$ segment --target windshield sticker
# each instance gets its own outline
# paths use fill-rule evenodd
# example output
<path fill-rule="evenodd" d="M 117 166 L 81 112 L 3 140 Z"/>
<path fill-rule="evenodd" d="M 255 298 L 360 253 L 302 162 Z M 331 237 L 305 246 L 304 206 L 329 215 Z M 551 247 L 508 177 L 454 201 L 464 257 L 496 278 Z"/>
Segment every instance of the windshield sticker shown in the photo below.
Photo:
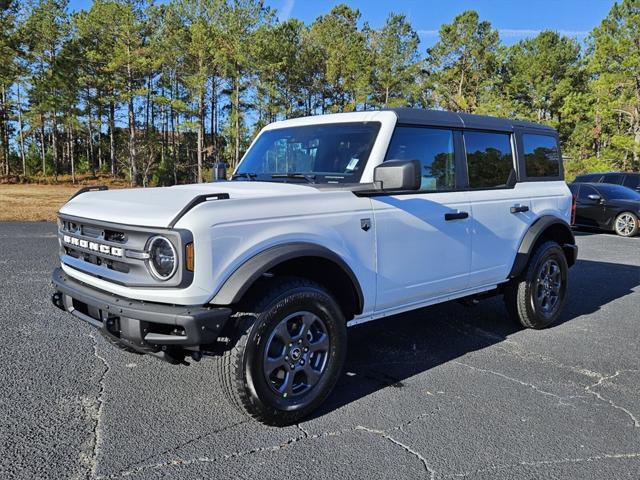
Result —
<path fill-rule="evenodd" d="M 359 159 L 357 158 L 352 158 L 346 167 L 346 170 L 349 171 L 354 171 L 359 161 Z"/>

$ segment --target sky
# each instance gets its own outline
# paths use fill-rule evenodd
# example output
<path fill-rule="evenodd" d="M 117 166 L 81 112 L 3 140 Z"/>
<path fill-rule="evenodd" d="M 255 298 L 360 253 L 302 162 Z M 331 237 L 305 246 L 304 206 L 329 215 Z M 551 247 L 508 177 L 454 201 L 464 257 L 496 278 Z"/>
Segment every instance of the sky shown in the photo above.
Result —
<path fill-rule="evenodd" d="M 264 0 L 267 5 L 276 9 L 280 19 L 295 17 L 309 24 L 318 16 L 328 13 L 334 5 L 343 3 L 360 10 L 363 19 L 375 28 L 382 26 L 390 12 L 405 14 L 419 35 L 424 46 L 429 46 L 437 41 L 439 26 L 444 23 L 450 23 L 455 16 L 465 10 L 472 9 L 478 11 L 481 19 L 490 21 L 493 26 L 499 30 L 502 41 L 508 45 L 525 38 L 534 36 L 542 30 L 549 29 L 583 40 L 592 28 L 598 25 L 608 12 L 615 0 L 395 0 L 391 1 L 385 0 Z M 87 9 L 91 4 L 91 0 L 70 0 L 71 10 Z"/>

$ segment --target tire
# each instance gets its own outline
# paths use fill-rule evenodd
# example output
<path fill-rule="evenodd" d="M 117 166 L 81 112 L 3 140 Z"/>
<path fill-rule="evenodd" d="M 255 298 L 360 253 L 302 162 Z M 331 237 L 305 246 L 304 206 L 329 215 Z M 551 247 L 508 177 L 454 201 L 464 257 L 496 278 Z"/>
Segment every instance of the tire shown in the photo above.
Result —
<path fill-rule="evenodd" d="M 520 277 L 512 280 L 505 291 L 504 298 L 507 309 L 511 317 L 526 328 L 541 329 L 549 326 L 556 321 L 562 310 L 566 297 L 568 274 L 568 266 L 563 250 L 556 242 L 546 241 L 538 246 L 532 255 L 525 271 Z"/>
<path fill-rule="evenodd" d="M 631 237 L 635 236 L 638 232 L 639 228 L 638 219 L 637 215 L 631 212 L 623 212 L 616 216 L 614 223 L 614 230 L 617 235 L 625 237 Z"/>
<path fill-rule="evenodd" d="M 328 292 L 317 283 L 301 278 L 275 278 L 267 282 L 251 296 L 256 299 L 244 303 L 244 311 L 234 316 L 234 336 L 231 340 L 231 347 L 227 349 L 217 363 L 218 380 L 231 404 L 244 413 L 265 424 L 281 426 L 296 423 L 319 407 L 332 391 L 341 373 L 345 358 L 347 345 L 346 320 L 338 304 Z"/>

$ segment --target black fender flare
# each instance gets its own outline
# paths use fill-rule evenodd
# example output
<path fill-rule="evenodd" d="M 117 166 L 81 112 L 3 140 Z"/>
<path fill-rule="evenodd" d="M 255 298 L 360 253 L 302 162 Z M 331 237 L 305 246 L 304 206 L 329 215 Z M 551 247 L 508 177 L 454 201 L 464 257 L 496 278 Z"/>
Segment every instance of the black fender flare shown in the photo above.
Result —
<path fill-rule="evenodd" d="M 545 215 L 538 218 L 529 228 L 522 240 L 517 253 L 510 273 L 508 278 L 514 278 L 520 275 L 525 269 L 536 245 L 541 236 L 551 228 L 554 230 L 553 239 L 557 241 L 563 249 L 567 258 L 568 265 L 572 266 L 577 258 L 577 248 L 574 235 L 569 224 L 560 218 L 550 215 Z"/>
<path fill-rule="evenodd" d="M 209 303 L 217 305 L 230 305 L 238 302 L 257 279 L 278 265 L 288 260 L 304 257 L 319 257 L 330 261 L 337 265 L 349 278 L 353 286 L 357 304 L 356 309 L 357 313 L 361 313 L 364 305 L 364 298 L 360 284 L 355 274 L 345 261 L 337 254 L 325 247 L 316 244 L 304 242 L 294 242 L 275 246 L 262 251 L 247 260 L 228 277 Z"/>

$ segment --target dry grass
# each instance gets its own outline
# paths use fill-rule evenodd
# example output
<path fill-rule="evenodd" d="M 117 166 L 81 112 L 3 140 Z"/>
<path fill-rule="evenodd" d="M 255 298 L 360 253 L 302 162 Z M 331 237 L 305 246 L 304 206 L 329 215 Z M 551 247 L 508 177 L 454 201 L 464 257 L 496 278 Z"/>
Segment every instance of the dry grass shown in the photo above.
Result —
<path fill-rule="evenodd" d="M 28 184 L 6 185 L 0 184 L 0 221 L 55 221 L 58 210 L 82 186 L 65 184 L 61 185 L 40 185 Z"/>

